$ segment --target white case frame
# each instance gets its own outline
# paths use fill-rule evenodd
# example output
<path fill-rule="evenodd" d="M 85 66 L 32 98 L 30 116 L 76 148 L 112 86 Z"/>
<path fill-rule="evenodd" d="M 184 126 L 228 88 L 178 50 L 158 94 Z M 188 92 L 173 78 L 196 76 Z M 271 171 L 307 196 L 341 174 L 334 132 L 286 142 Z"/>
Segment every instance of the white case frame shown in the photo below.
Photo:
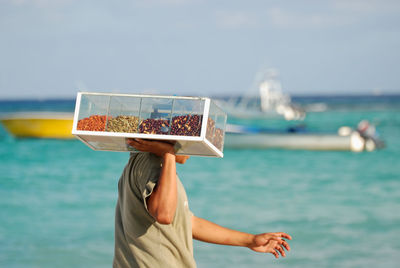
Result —
<path fill-rule="evenodd" d="M 97 149 L 87 142 L 85 138 L 96 137 L 114 137 L 123 139 L 128 138 L 153 139 L 154 140 L 172 140 L 177 141 L 176 147 L 177 151 L 176 154 L 184 154 L 179 152 L 179 146 L 185 142 L 192 143 L 190 142 L 201 143 L 211 154 L 195 154 L 191 153 L 190 155 L 195 156 L 216 157 L 223 158 L 223 144 L 221 150 L 219 149 L 206 138 L 207 124 L 208 122 L 211 100 L 210 98 L 202 97 L 193 97 L 173 96 L 157 95 L 135 94 L 100 93 L 96 92 L 78 92 L 77 95 L 73 123 L 72 134 L 75 136 L 93 150 L 106 151 L 110 151 L 129 152 L 129 150 L 111 150 Z M 202 123 L 200 136 L 189 136 L 167 135 L 135 133 L 124 133 L 101 131 L 87 131 L 77 130 L 82 95 L 93 95 L 113 97 L 113 96 L 120 97 L 155 98 L 175 99 L 182 100 L 199 100 L 204 101 L 204 111 L 202 115 Z M 224 139 L 225 137 L 226 119 L 227 117 L 225 112 L 225 117 L 223 127 Z M 219 108 L 222 111 L 215 103 L 213 104 Z"/>

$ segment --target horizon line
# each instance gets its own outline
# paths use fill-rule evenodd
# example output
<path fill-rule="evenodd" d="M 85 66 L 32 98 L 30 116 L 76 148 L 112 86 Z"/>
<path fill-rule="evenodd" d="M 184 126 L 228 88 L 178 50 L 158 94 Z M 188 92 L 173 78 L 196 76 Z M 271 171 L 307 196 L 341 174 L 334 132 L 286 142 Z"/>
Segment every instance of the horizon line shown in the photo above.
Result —
<path fill-rule="evenodd" d="M 374 92 L 366 93 L 357 92 L 349 93 L 345 93 L 341 92 L 335 93 L 306 93 L 288 94 L 291 98 L 314 97 L 375 97 L 396 96 L 400 96 L 400 91 L 398 92 L 386 92 L 372 93 Z M 31 96 L 33 97 L 8 97 L 4 98 L 0 97 L 0 102 L 15 101 L 71 101 L 76 99 L 75 95 L 70 97 L 64 96 L 56 97 L 58 96 L 43 97 L 39 96 L 37 97 Z M 238 94 L 218 94 L 214 95 L 208 95 L 207 97 L 213 98 L 240 97 L 246 97 L 255 98 L 253 97 L 259 98 L 259 96 L 245 96 Z M 193 96 L 191 95 L 187 95 L 183 94 L 177 96 Z M 169 94 L 165 94 L 166 96 Z"/>

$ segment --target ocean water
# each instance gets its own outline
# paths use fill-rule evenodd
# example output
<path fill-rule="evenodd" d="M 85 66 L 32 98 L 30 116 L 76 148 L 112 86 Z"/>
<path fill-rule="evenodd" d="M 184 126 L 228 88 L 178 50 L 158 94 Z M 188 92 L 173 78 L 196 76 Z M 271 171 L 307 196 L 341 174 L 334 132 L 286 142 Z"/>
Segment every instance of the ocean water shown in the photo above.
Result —
<path fill-rule="evenodd" d="M 178 166 L 178 173 L 187 191 L 190 207 L 196 215 L 233 229 L 254 233 L 283 231 L 288 233 L 294 238 L 290 243 L 292 249 L 285 258 L 276 259 L 270 254 L 256 253 L 244 248 L 214 245 L 194 241 L 194 254 L 199 267 L 399 267 L 400 257 L 400 98 L 395 96 L 388 98 L 366 97 L 360 99 L 353 97 L 313 97 L 296 99 L 303 107 L 325 104 L 327 109 L 317 112 L 309 112 L 304 122 L 310 129 L 333 131 L 343 125 L 355 126 L 361 119 L 367 119 L 376 124 L 381 137 L 387 144 L 383 150 L 362 153 L 273 150 L 224 150 L 224 159 L 193 157 L 184 165 Z M 113 254 L 114 212 L 117 195 L 117 182 L 128 157 L 128 153 L 94 152 L 78 140 L 63 141 L 59 140 L 14 139 L 0 128 L 0 267 L 111 267 Z M 73 102 L 4 102 L 0 103 L 0 112 L 31 109 L 38 110 L 58 109 L 67 111 L 73 109 Z M 256 123 L 278 125 L 283 122 L 268 121 Z"/>

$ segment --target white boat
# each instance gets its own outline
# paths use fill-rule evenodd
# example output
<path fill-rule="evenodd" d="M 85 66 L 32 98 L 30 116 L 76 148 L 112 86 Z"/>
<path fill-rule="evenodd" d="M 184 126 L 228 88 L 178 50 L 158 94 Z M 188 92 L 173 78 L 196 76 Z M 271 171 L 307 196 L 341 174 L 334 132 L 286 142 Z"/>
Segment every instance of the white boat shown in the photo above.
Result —
<path fill-rule="evenodd" d="M 221 99 L 217 100 L 218 104 L 227 112 L 229 117 L 252 119 L 281 118 L 288 120 L 303 120 L 306 115 L 305 111 L 291 102 L 291 97 L 287 94 L 283 93 L 281 84 L 278 78 L 278 71 L 274 69 L 267 69 L 258 73 L 255 80 L 255 88 L 257 88 L 258 92 L 249 92 L 245 95 L 240 97 L 232 97 L 228 99 Z"/>
<path fill-rule="evenodd" d="M 336 151 L 349 151 L 360 152 L 365 150 L 370 151 L 384 147 L 384 143 L 375 137 L 368 137 L 358 130 L 353 130 L 348 127 L 341 127 L 337 133 L 329 133 L 293 132 L 277 131 L 265 130 L 257 128 L 251 128 L 244 126 L 228 124 L 227 127 L 224 144 L 225 148 L 240 149 L 264 149 L 275 148 L 297 150 L 313 150 Z"/>

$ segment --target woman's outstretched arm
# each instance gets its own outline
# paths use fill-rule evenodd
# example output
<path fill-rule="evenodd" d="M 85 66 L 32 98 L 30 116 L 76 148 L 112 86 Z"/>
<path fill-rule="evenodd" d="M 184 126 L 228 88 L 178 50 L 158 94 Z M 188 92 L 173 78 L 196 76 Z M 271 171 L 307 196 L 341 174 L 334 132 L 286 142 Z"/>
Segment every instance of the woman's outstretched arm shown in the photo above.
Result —
<path fill-rule="evenodd" d="M 285 249 L 289 251 L 291 246 L 284 239 L 291 240 L 291 236 L 282 232 L 268 233 L 256 234 L 256 235 L 238 231 L 223 227 L 214 223 L 198 217 L 194 216 L 192 218 L 192 234 L 194 239 L 205 242 L 224 245 L 248 247 L 250 249 L 257 252 L 270 253 L 279 259 L 279 255 L 285 257 L 286 255 Z"/>

